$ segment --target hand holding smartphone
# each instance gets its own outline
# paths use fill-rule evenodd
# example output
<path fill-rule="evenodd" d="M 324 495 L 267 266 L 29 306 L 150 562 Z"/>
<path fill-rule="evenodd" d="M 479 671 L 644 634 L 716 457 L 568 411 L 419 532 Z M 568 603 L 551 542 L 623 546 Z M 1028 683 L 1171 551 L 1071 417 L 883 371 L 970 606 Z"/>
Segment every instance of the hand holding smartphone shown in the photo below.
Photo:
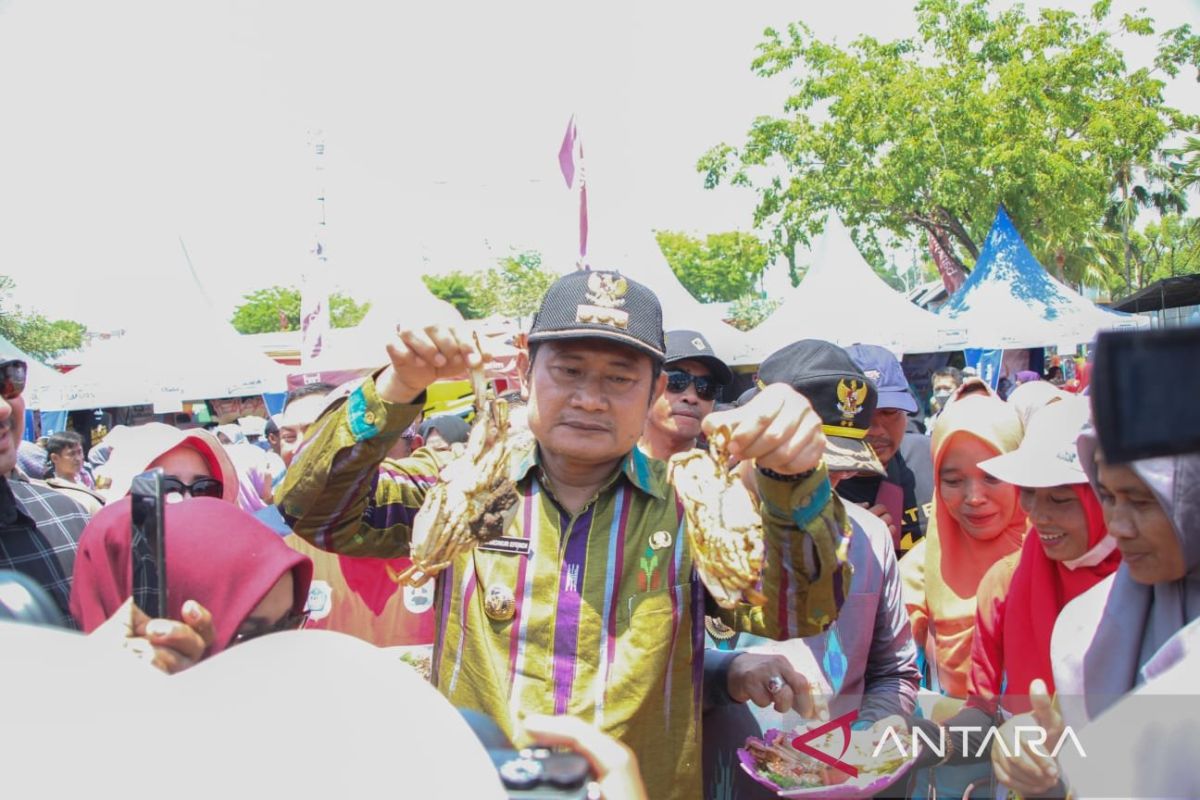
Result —
<path fill-rule="evenodd" d="M 166 570 L 162 482 L 164 470 L 156 468 L 134 476 L 131 486 L 131 574 L 133 603 L 152 619 L 166 617 L 169 606 Z"/>

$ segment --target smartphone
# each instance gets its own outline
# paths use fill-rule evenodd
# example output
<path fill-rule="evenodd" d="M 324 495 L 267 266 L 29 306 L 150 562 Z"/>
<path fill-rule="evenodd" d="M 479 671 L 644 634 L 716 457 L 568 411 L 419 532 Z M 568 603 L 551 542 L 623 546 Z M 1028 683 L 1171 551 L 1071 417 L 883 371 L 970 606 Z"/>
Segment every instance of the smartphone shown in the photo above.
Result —
<path fill-rule="evenodd" d="M 1194 411 L 1200 389 L 1200 326 L 1147 331 L 1102 333 L 1097 339 L 1090 390 L 1097 433 L 1106 461 L 1116 463 L 1145 458 L 1200 452 L 1200 417 Z"/>
<path fill-rule="evenodd" d="M 151 618 L 165 618 L 169 607 L 166 571 L 162 480 L 163 468 L 156 468 L 133 477 L 131 488 L 131 560 L 132 594 L 135 604 Z"/>

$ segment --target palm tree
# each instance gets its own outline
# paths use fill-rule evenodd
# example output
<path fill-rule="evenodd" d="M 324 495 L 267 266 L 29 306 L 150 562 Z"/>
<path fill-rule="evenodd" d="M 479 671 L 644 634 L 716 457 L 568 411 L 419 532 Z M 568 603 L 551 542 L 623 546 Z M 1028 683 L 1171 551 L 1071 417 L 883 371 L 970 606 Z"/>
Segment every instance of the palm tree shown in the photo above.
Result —
<path fill-rule="evenodd" d="M 1154 163 L 1143 166 L 1127 161 L 1118 165 L 1113 182 L 1112 198 L 1105 212 L 1105 226 L 1120 233 L 1123 250 L 1122 264 L 1126 291 L 1134 291 L 1135 282 L 1131 267 L 1136 258 L 1130 233 L 1140 212 L 1153 207 L 1161 215 L 1187 212 L 1186 187 L 1181 185 L 1180 176 L 1183 170 L 1178 164 L 1167 160 L 1168 151 L 1162 151 Z M 1141 288 L 1141 276 L 1136 280 L 1137 288 Z M 1140 177 L 1143 183 L 1135 182 Z"/>

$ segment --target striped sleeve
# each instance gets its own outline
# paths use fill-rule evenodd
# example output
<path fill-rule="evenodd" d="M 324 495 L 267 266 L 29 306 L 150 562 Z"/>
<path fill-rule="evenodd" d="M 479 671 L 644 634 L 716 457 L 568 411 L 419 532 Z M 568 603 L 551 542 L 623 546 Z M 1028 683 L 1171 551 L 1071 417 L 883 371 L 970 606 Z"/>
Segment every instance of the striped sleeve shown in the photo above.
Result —
<path fill-rule="evenodd" d="M 840 500 L 832 491 L 826 467 L 822 464 L 811 476 L 800 482 L 785 482 L 757 474 L 757 484 L 766 539 L 766 553 L 762 589 L 768 600 L 763 607 L 743 603 L 732 609 L 712 608 L 716 615 L 732 629 L 778 640 L 783 640 L 814 635 L 823 631 L 836 619 L 848 589 L 851 571 L 848 558 L 850 527 Z"/>
<path fill-rule="evenodd" d="M 279 508 L 295 533 L 319 548 L 346 555 L 388 558 L 408 555 L 411 524 L 424 499 L 426 491 L 437 482 L 439 465 L 433 453 L 423 449 L 403 461 L 386 459 L 387 452 L 420 411 L 420 405 L 388 404 L 379 398 L 373 380 L 366 380 L 343 402 L 328 409 L 308 430 L 303 444 L 290 466 L 277 496 Z"/>

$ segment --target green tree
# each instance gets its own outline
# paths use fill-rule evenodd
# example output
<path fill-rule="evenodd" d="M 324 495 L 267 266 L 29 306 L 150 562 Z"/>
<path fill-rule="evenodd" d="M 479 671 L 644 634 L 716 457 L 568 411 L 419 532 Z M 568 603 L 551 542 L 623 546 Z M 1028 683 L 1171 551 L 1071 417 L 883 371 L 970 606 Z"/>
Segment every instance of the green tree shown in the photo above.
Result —
<path fill-rule="evenodd" d="M 454 271 L 441 275 L 422 275 L 422 281 L 434 296 L 453 305 L 465 319 L 477 319 L 486 316 L 477 306 L 480 290 L 478 276 L 458 271 Z"/>
<path fill-rule="evenodd" d="M 461 271 L 452 271 L 439 276 L 429 275 L 421 276 L 424 283 L 435 296 L 455 306 L 465 319 L 476 319 L 496 315 L 512 317 L 528 317 L 535 313 L 545 292 L 558 276 L 543 269 L 541 255 L 534 251 L 523 251 L 500 259 L 497 265 L 481 272 L 469 273 Z"/>
<path fill-rule="evenodd" d="M 290 286 L 273 286 L 243 295 L 244 302 L 235 309 L 231 321 L 235 329 L 241 334 L 251 334 L 300 329 L 301 293 L 298 288 Z M 333 293 L 329 297 L 331 326 L 335 328 L 353 327 L 359 323 L 370 308 L 370 303 L 359 303 L 349 297 L 339 293 Z"/>
<path fill-rule="evenodd" d="M 66 320 L 51 320 L 34 311 L 26 310 L 13 302 L 12 296 L 17 284 L 8 276 L 0 275 L 0 334 L 29 355 L 43 361 L 48 361 L 64 351 L 76 349 L 82 346 L 86 327 L 78 322 Z"/>
<path fill-rule="evenodd" d="M 1004 204 L 1033 251 L 1050 269 L 1082 270 L 1093 230 L 1100 225 L 1122 169 L 1138 174 L 1162 162 L 1164 142 L 1175 132 L 1195 129 L 1197 118 L 1166 105 L 1163 96 L 1164 80 L 1197 65 L 1200 39 L 1185 26 L 1162 34 L 1153 68 L 1130 70 L 1113 40 L 1117 33 L 1141 37 L 1153 36 L 1152 20 L 1127 15 L 1110 24 L 1110 2 L 1101 0 L 1088 16 L 1047 8 L 1030 20 L 1022 6 L 990 14 L 985 0 L 921 0 L 915 9 L 919 31 L 914 38 L 885 43 L 864 35 L 845 48 L 818 40 L 802 22 L 767 31 L 752 68 L 763 77 L 787 75 L 793 88 L 782 115 L 757 117 L 741 146 L 722 144 L 710 149 L 697 164 L 708 188 L 725 183 L 753 189 L 757 196 L 754 224 L 770 232 L 772 251 L 794 264 L 794 247 L 819 232 L 829 209 L 840 211 L 848 226 L 859 230 L 858 243 L 874 266 L 882 266 L 876 231 L 910 243 L 934 235 L 961 265 L 973 263 L 998 206 Z"/>
<path fill-rule="evenodd" d="M 767 318 L 783 301 L 779 298 L 768 298 L 750 294 L 737 299 L 730 304 L 727 320 L 733 327 L 743 331 L 751 330 Z"/>
<path fill-rule="evenodd" d="M 542 269 L 542 259 L 539 253 L 532 251 L 525 251 L 501 259 L 497 267 L 493 267 L 479 276 L 479 303 L 487 311 L 483 316 L 499 315 L 511 317 L 530 317 L 536 312 L 546 291 L 559 276 Z"/>
<path fill-rule="evenodd" d="M 1200 219 L 1173 214 L 1164 216 L 1158 221 L 1151 221 L 1140 234 L 1138 252 L 1142 286 L 1164 278 L 1200 273 Z"/>
<path fill-rule="evenodd" d="M 771 258 L 767 245 L 751 234 L 736 232 L 709 234 L 703 241 L 681 232 L 655 231 L 656 239 L 670 267 L 685 288 L 700 302 L 727 302 L 737 300 L 760 288 L 761 277 Z"/>

